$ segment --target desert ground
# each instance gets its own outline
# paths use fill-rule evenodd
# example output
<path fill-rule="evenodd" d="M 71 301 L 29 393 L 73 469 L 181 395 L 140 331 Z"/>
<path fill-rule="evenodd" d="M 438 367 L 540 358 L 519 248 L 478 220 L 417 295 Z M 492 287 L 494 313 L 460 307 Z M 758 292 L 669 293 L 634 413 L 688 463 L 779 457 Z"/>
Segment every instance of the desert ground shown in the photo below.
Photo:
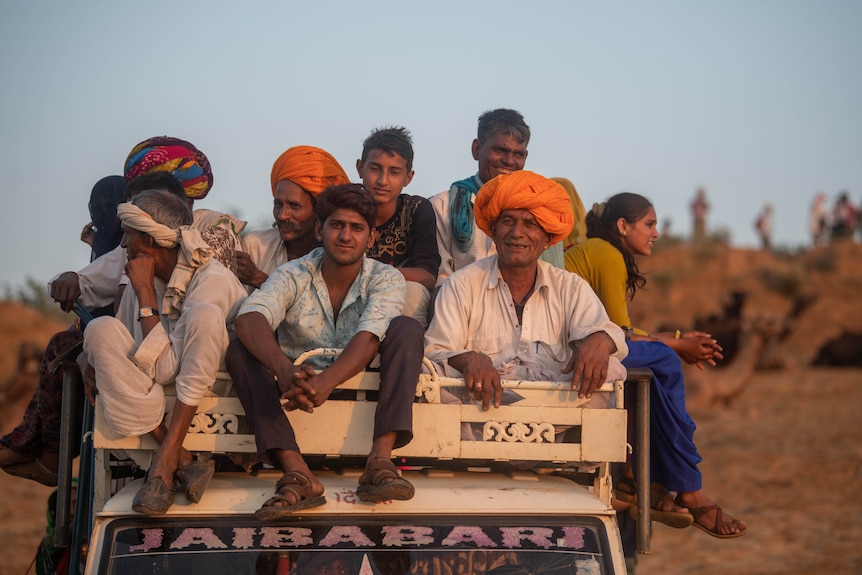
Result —
<path fill-rule="evenodd" d="M 654 523 L 651 554 L 638 557 L 637 574 L 763 574 L 862 573 L 862 445 L 858 428 L 862 411 L 862 368 L 811 367 L 821 345 L 844 331 L 862 332 L 862 246 L 853 244 L 820 248 L 801 254 L 776 254 L 711 245 L 695 248 L 671 245 L 656 251 L 649 262 L 649 290 L 637 295 L 631 307 L 634 323 L 651 331 L 665 325 L 689 330 L 698 318 L 721 314 L 733 290 L 747 293 L 740 320 L 744 330 L 769 317 L 769 328 L 748 337 L 746 346 L 758 345 L 755 361 L 740 352 L 723 367 L 705 372 L 692 390 L 691 412 L 699 427 L 695 438 L 703 457 L 704 489 L 729 512 L 748 523 L 748 533 L 739 539 L 717 540 L 696 529 L 676 530 Z M 24 575 L 45 529 L 46 501 L 52 489 L 0 472 L 0 540 L 6 555 L 0 565 L 0 575 Z M 52 333 L 65 327 L 15 303 L 0 302 L 0 383 L 13 379 L 19 343 L 30 339 L 43 347 Z M 26 402 L 3 402 L 2 432 L 9 430 Z M 801 310 L 793 308 L 800 301 L 808 302 Z"/>

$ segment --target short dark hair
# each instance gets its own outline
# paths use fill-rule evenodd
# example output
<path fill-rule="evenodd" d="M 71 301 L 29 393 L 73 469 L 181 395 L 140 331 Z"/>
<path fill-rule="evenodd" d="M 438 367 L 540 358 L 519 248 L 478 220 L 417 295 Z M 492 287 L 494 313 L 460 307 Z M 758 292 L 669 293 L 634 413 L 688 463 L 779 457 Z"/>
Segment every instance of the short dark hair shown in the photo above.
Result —
<path fill-rule="evenodd" d="M 154 221 L 173 229 L 183 226 L 190 226 L 193 222 L 193 215 L 184 198 L 180 198 L 165 190 L 144 190 L 138 194 L 130 202 L 152 217 Z"/>
<path fill-rule="evenodd" d="M 165 190 L 185 200 L 187 199 L 183 185 L 171 172 L 163 171 L 158 171 L 145 174 L 135 178 L 126 184 L 126 197 L 127 199 L 146 190 Z"/>
<path fill-rule="evenodd" d="M 414 154 L 411 134 L 409 130 L 402 126 L 390 126 L 392 127 L 375 128 L 363 143 L 363 148 L 360 162 L 364 165 L 367 159 L 369 153 L 373 150 L 378 149 L 383 151 L 390 155 L 397 154 L 405 158 L 407 170 L 412 170 Z"/>
<path fill-rule="evenodd" d="M 518 112 L 514 110 L 501 108 L 484 112 L 478 119 L 478 126 L 477 139 L 482 142 L 494 135 L 498 134 L 509 135 L 525 145 L 529 144 L 530 136 L 530 128 L 525 122 L 523 116 Z"/>
<path fill-rule="evenodd" d="M 350 183 L 327 187 L 317 198 L 315 209 L 318 219 L 322 225 L 330 215 L 338 209 L 348 209 L 356 212 L 368 222 L 370 228 L 374 228 L 377 214 L 377 204 L 370 192 L 363 185 Z"/>

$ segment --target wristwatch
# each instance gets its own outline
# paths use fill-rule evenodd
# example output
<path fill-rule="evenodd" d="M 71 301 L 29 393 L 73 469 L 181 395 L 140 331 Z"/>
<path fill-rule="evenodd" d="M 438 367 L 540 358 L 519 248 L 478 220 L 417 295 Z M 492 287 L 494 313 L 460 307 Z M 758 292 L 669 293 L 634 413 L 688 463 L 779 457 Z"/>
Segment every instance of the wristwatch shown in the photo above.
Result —
<path fill-rule="evenodd" d="M 142 307 L 139 311 L 138 317 L 138 321 L 142 321 L 145 318 L 152 317 L 154 316 L 158 318 L 159 314 L 158 310 L 152 307 Z"/>

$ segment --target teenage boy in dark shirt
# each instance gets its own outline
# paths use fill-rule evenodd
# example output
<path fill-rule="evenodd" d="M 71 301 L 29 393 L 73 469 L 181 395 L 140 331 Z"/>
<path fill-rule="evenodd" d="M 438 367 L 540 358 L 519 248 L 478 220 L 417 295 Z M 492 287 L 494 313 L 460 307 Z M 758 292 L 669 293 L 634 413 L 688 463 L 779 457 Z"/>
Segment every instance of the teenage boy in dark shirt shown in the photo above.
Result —
<path fill-rule="evenodd" d="M 409 131 L 403 127 L 377 128 L 364 140 L 362 155 L 355 165 L 365 188 L 369 190 L 377 203 L 376 240 L 366 253 L 369 257 L 394 266 L 406 279 L 405 307 L 404 314 L 415 318 L 425 327 L 428 322 L 427 316 L 431 290 L 435 287 L 440 261 L 436 238 L 436 220 L 432 206 L 427 199 L 402 193 L 403 188 L 410 183 L 414 175 L 412 139 Z"/>

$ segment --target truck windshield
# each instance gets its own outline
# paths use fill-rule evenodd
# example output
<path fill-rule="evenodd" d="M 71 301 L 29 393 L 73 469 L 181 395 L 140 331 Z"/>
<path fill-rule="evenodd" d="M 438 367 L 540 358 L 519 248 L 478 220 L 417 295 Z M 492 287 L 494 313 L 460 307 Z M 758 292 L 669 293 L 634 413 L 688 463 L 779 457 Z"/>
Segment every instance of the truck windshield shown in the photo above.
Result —
<path fill-rule="evenodd" d="M 99 573 L 122 575 L 174 573 L 305 575 L 376 575 L 435 574 L 491 575 L 522 574 L 582 574 L 597 575 L 612 572 L 607 536 L 602 522 L 589 518 L 529 517 L 351 517 L 327 518 L 298 516 L 273 524 L 263 524 L 250 517 L 174 519 L 125 518 L 109 523 L 99 567 Z"/>

